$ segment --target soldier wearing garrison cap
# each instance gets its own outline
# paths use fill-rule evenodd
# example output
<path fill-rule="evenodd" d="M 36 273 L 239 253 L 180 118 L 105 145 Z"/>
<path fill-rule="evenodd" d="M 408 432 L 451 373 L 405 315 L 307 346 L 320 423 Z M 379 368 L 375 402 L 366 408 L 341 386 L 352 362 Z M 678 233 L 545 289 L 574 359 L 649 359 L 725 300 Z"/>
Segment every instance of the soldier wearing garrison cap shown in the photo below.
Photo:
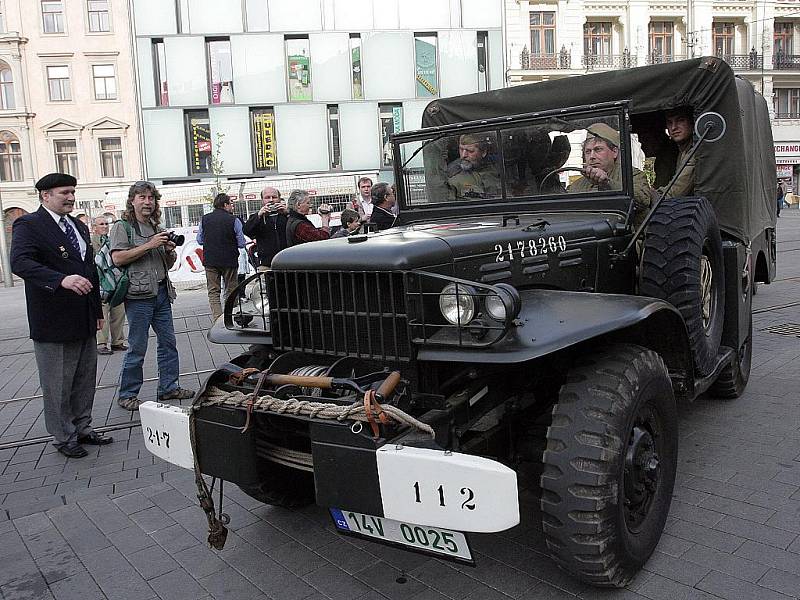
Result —
<path fill-rule="evenodd" d="M 583 176 L 568 186 L 568 192 L 583 192 L 613 190 L 622 190 L 622 177 L 619 159 L 620 136 L 618 131 L 605 123 L 599 122 L 587 127 L 587 135 L 583 145 L 584 166 L 582 170 Z M 641 223 L 650 205 L 652 192 L 643 172 L 634 167 L 633 174 L 635 212 L 633 221 L 635 225 Z"/>
<path fill-rule="evenodd" d="M 103 313 L 100 300 L 98 279 L 89 231 L 85 224 L 69 215 L 74 208 L 76 179 L 68 174 L 50 173 L 35 183 L 42 206 L 35 212 L 21 217 L 14 221 L 11 254 L 12 271 L 24 280 L 29 327 L 43 395 L 45 426 L 59 452 L 70 458 L 80 458 L 88 454 L 83 444 L 103 445 L 113 442 L 111 438 L 95 432 L 91 426 L 95 386 L 97 355 L 95 341 L 96 332 L 103 327 Z"/>
<path fill-rule="evenodd" d="M 501 195 L 500 179 L 494 164 L 487 159 L 490 139 L 484 134 L 464 134 L 459 137 L 459 158 L 448 165 L 447 172 L 447 185 L 450 199 L 469 198 L 489 198 Z"/>

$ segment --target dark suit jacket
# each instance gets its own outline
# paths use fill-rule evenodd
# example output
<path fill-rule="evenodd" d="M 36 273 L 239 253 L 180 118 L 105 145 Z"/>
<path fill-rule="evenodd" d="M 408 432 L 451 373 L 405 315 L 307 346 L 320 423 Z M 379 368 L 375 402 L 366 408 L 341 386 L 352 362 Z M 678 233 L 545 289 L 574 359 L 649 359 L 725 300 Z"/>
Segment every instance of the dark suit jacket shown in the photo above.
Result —
<path fill-rule="evenodd" d="M 372 214 L 369 222 L 373 224 L 377 225 L 377 230 L 380 231 L 394 227 L 397 221 L 397 217 L 392 213 L 380 207 L 374 205 Z"/>
<path fill-rule="evenodd" d="M 268 267 L 276 254 L 287 247 L 286 231 L 287 221 L 287 215 L 281 214 L 260 217 L 257 213 L 252 213 L 243 226 L 243 233 L 256 241 L 259 264 Z"/>
<path fill-rule="evenodd" d="M 94 260 L 94 253 L 88 229 L 82 222 L 68 216 L 74 228 L 83 238 L 87 247 L 85 259 L 82 260 L 61 229 L 44 207 L 40 207 L 38 211 L 18 218 L 13 222 L 13 235 L 10 258 L 13 273 L 24 279 L 30 336 L 33 340 L 43 342 L 60 342 L 79 341 L 96 334 L 96 320 L 103 318 L 99 292 L 99 283 Z M 88 295 L 83 296 L 59 286 L 64 277 L 71 274 L 80 275 L 92 281 L 93 289 Z"/>

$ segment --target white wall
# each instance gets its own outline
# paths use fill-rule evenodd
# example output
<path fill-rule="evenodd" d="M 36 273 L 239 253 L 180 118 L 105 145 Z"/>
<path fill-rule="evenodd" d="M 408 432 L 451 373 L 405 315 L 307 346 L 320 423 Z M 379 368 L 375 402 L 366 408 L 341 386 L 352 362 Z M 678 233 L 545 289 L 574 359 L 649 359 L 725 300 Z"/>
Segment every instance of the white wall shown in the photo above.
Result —
<path fill-rule="evenodd" d="M 138 72 L 140 91 L 140 101 L 143 108 L 150 108 L 156 106 L 155 95 L 155 88 L 153 68 L 153 60 L 152 43 L 150 38 L 140 38 L 136 40 L 136 57 L 138 64 Z"/>
<path fill-rule="evenodd" d="M 477 35 L 475 31 L 467 30 L 447 30 L 439 33 L 439 63 L 440 95 L 444 97 L 470 93 L 478 91 L 477 40 Z"/>
<path fill-rule="evenodd" d="M 374 168 L 380 159 L 380 138 L 378 118 L 378 104 L 371 102 L 359 102 L 339 104 L 340 134 L 340 144 L 342 156 L 342 167 L 346 170 L 365 170 Z"/>
<path fill-rule="evenodd" d="M 133 0 L 133 10 L 135 30 L 136 35 L 150 35 L 155 36 L 169 34 L 173 34 L 177 32 L 175 4 L 171 1 L 159 0 Z"/>
<path fill-rule="evenodd" d="M 352 96 L 351 69 L 349 50 L 349 35 L 345 33 L 326 32 L 326 33 L 310 35 L 311 77 L 314 101 L 343 101 L 350 100 Z"/>
<path fill-rule="evenodd" d="M 502 25 L 502 0 L 460 0 L 462 9 L 462 27 L 483 30 L 491 28 L 500 28 Z M 530 4 L 536 4 L 534 1 Z"/>
<path fill-rule="evenodd" d="M 330 167 L 327 140 L 327 107 L 323 104 L 287 104 L 275 106 L 276 126 L 276 138 L 278 158 L 278 168 L 280 172 L 327 171 Z"/>
<path fill-rule="evenodd" d="M 505 86 L 505 75 L 503 61 L 503 43 L 502 32 L 498 30 L 488 31 L 488 41 L 489 81 L 490 89 L 499 89 Z"/>
<path fill-rule="evenodd" d="M 365 98 L 373 100 L 386 100 L 415 97 L 415 90 L 413 32 L 369 32 L 362 35 L 362 63 Z"/>
<path fill-rule="evenodd" d="M 399 26 L 399 5 L 402 0 L 378 0 L 374 5 L 374 29 L 378 30 L 383 29 L 397 29 Z"/>
<path fill-rule="evenodd" d="M 221 157 L 225 174 L 248 174 L 253 172 L 249 117 L 249 108 L 245 106 L 227 106 L 225 107 L 209 107 L 209 117 L 211 128 L 212 140 L 216 140 L 217 133 L 222 133 L 224 136 L 221 147 Z"/>
<path fill-rule="evenodd" d="M 266 0 L 245 0 L 246 21 L 246 31 L 265 31 L 269 30 L 269 19 Z"/>
<path fill-rule="evenodd" d="M 179 106 L 205 105 L 209 103 L 206 66 L 206 54 L 204 37 L 169 37 L 164 39 L 167 65 L 167 76 L 170 106 Z"/>
<path fill-rule="evenodd" d="M 322 21 L 321 4 L 319 0 L 268 0 L 270 24 L 272 31 L 300 32 L 304 33 L 322 30 Z"/>
<path fill-rule="evenodd" d="M 286 101 L 286 86 L 285 51 L 283 36 L 279 34 L 254 34 L 252 35 L 235 35 L 231 37 L 235 101 L 240 104 L 272 104 Z"/>
<path fill-rule="evenodd" d="M 450 28 L 450 11 L 449 0 L 401 0 L 399 6 L 400 28 L 418 31 L 431 31 Z"/>
<path fill-rule="evenodd" d="M 189 0 L 191 34 L 214 34 L 235 33 L 243 31 L 242 7 L 242 0 Z M 171 4 L 171 1 L 161 0 L 166 4 Z"/>
<path fill-rule="evenodd" d="M 334 5 L 334 25 L 336 29 L 340 31 L 357 32 L 369 30 L 373 29 L 373 0 L 335 0 Z M 386 0 L 380 0 L 374 4 L 383 4 Z"/>
<path fill-rule="evenodd" d="M 142 114 L 145 146 L 145 156 L 148 177 L 153 178 L 176 177 L 186 176 L 187 172 L 186 141 L 183 117 L 183 111 L 176 109 L 144 110 Z"/>

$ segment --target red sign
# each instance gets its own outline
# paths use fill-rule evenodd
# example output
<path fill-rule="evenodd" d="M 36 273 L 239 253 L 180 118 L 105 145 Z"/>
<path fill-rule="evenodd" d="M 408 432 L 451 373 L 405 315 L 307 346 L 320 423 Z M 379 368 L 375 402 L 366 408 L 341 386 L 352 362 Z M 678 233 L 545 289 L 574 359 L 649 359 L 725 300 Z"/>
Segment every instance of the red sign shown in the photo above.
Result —
<path fill-rule="evenodd" d="M 312 189 L 308 190 L 308 196 L 314 196 L 318 194 L 317 190 Z"/>
<path fill-rule="evenodd" d="M 175 200 L 166 200 L 164 203 L 165 206 L 175 206 L 177 205 L 177 201 Z"/>
<path fill-rule="evenodd" d="M 197 147 L 199 152 L 205 152 L 210 153 L 212 149 L 211 142 L 208 140 L 198 140 Z"/>

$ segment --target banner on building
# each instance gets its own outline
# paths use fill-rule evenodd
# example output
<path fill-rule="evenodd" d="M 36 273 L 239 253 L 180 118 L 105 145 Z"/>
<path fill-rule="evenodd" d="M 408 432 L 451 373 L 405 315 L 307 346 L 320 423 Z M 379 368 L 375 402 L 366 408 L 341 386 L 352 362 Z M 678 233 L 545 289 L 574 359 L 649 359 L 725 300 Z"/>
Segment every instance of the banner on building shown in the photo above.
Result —
<path fill-rule="evenodd" d="M 423 39 L 415 38 L 415 44 L 416 92 L 418 97 L 434 96 L 438 95 L 438 82 L 436 66 L 436 45 L 428 42 Z"/>
<path fill-rule="evenodd" d="M 252 124 L 254 136 L 255 166 L 255 171 L 261 171 L 274 170 L 277 168 L 276 159 L 274 131 L 274 114 L 270 111 L 252 112 Z"/>

